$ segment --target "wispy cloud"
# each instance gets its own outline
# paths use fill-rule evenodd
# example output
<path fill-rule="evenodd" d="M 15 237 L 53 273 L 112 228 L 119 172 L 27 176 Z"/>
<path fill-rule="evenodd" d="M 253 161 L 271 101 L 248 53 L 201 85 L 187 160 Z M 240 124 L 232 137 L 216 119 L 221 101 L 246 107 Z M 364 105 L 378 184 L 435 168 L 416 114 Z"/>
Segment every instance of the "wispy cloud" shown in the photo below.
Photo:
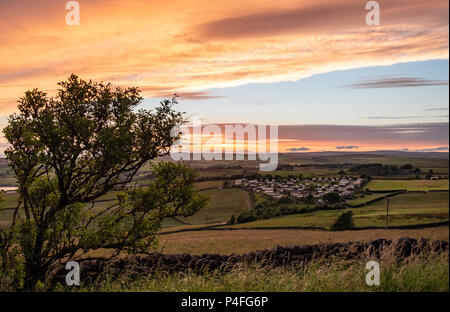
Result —
<path fill-rule="evenodd" d="M 329 145 L 332 142 L 339 143 L 332 146 L 347 146 L 346 143 L 350 142 L 359 147 L 370 145 L 374 146 L 379 145 L 390 145 L 392 149 L 398 148 L 399 142 L 403 143 L 405 147 L 426 146 L 443 146 L 448 145 L 449 135 L 449 125 L 446 121 L 442 123 L 424 123 L 399 125 L 377 126 L 343 125 L 303 125 L 279 126 L 279 138 L 297 140 L 304 142 L 308 142 L 308 147 L 310 147 L 309 142 L 322 142 Z"/>
<path fill-rule="evenodd" d="M 391 78 L 386 78 L 370 79 L 348 85 L 348 87 L 355 89 L 383 88 L 393 88 L 416 87 L 439 86 L 448 85 L 449 83 L 448 81 L 436 80 L 432 80 L 423 78 L 413 77 L 397 77 Z"/>
<path fill-rule="evenodd" d="M 448 115 L 441 115 L 427 116 L 421 115 L 423 116 L 396 116 L 382 115 L 380 116 L 370 116 L 366 117 L 367 119 L 378 120 L 395 120 L 410 119 L 414 119 L 433 118 L 447 118 L 450 116 Z"/>
<path fill-rule="evenodd" d="M 357 146 L 353 145 L 349 145 L 347 146 L 336 146 L 336 149 L 341 150 L 348 150 L 360 148 Z"/>
<path fill-rule="evenodd" d="M 434 148 L 418 149 L 415 151 L 422 152 L 436 152 L 449 151 L 449 147 L 436 147 Z"/>
<path fill-rule="evenodd" d="M 199 92 L 184 92 L 164 93 L 164 92 L 157 94 L 154 95 L 154 97 L 161 98 L 168 98 L 176 94 L 180 97 L 181 100 L 204 100 L 218 98 L 223 98 L 223 96 L 218 96 L 214 95 L 209 92 L 203 92 L 197 91 Z"/>
<path fill-rule="evenodd" d="M 295 148 L 288 148 L 287 150 L 291 152 L 296 152 L 309 151 L 310 149 L 311 148 L 303 147 L 297 147 Z"/>
<path fill-rule="evenodd" d="M 425 109 L 425 111 L 448 111 L 449 109 L 449 107 L 440 107 L 438 108 L 433 108 Z"/>
<path fill-rule="evenodd" d="M 109 81 L 116 85 L 133 85 L 142 87 L 144 97 L 151 97 L 178 92 L 189 99 L 208 99 L 215 94 L 201 93 L 211 88 L 226 87 L 264 82 L 295 81 L 315 74 L 368 66 L 390 65 L 396 63 L 448 58 L 448 0 L 411 1 L 407 0 L 389 0 L 384 5 L 382 25 L 368 28 L 363 19 L 367 13 L 361 0 L 343 0 L 338 3 L 330 0 L 302 1 L 279 0 L 276 5 L 270 0 L 249 1 L 233 0 L 226 1 L 192 0 L 187 6 L 184 0 L 156 1 L 139 0 L 127 1 L 82 1 L 81 26 L 71 28 L 64 23 L 65 11 L 57 0 L 17 0 L 12 1 L 0 1 L 0 78 L 1 84 L 0 101 L 19 98 L 25 90 L 37 87 L 46 91 L 54 89 L 56 82 L 63 80 L 73 71 L 83 78 Z M 394 83 L 408 86 L 444 84 L 447 82 L 415 80 Z M 16 108 L 16 102 L 12 101 L 0 106 L 0 114 L 13 112 Z"/>

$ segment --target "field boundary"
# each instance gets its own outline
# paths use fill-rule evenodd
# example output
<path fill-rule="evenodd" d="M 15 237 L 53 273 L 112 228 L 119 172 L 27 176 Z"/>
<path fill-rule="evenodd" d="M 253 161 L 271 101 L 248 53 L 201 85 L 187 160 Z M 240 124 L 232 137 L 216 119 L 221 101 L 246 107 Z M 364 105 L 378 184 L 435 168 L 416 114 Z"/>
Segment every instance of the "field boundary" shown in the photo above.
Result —
<path fill-rule="evenodd" d="M 205 231 L 225 231 L 248 230 L 319 230 L 321 231 L 334 232 L 329 229 L 321 227 L 298 227 L 294 226 L 280 227 L 238 227 L 240 228 L 222 227 L 228 225 L 224 224 L 217 224 L 219 225 L 208 226 L 196 228 L 188 229 L 184 229 L 162 232 L 164 233 L 158 233 L 155 235 L 164 235 L 180 233 L 186 232 Z M 449 221 L 442 221 L 433 223 L 412 225 L 396 226 L 389 226 L 387 230 L 394 229 L 420 229 L 438 227 L 444 226 L 448 226 L 450 223 Z M 371 230 L 376 229 L 384 229 L 384 227 L 376 227 L 362 227 L 350 230 L 349 231 Z"/>
<path fill-rule="evenodd" d="M 397 191 L 399 192 L 390 193 L 390 192 L 383 196 L 367 201 L 367 202 L 355 205 L 352 205 L 347 203 L 345 204 L 352 208 L 357 208 L 362 207 L 375 202 L 379 201 L 388 197 L 391 197 L 399 194 L 408 193 L 407 191 Z"/>

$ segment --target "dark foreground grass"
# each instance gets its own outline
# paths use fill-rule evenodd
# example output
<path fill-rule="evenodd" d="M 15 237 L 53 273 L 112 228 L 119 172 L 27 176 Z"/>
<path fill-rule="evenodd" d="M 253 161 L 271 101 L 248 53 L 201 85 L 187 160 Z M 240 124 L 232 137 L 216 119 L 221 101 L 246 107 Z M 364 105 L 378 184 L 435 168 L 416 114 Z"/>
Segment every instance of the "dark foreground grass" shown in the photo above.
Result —
<path fill-rule="evenodd" d="M 80 291 L 107 291 L 182 292 L 212 292 L 221 291 L 226 292 L 237 291 L 241 292 L 254 291 L 283 292 L 368 292 L 376 291 L 383 292 L 428 292 L 432 291 L 443 292 L 449 292 L 449 272 L 448 253 L 424 254 L 407 258 L 400 261 L 388 251 L 382 253 L 379 260 L 381 273 L 379 286 L 366 286 L 365 277 L 368 271 L 364 268 L 368 260 L 363 257 L 357 260 L 329 259 L 317 259 L 305 265 L 272 268 L 253 265 L 241 265 L 226 273 L 212 272 L 202 274 L 184 273 L 168 274 L 160 273 L 150 276 L 141 276 L 133 278 L 123 275 L 113 280 L 107 278 L 103 281 L 94 286 L 82 287 Z"/>

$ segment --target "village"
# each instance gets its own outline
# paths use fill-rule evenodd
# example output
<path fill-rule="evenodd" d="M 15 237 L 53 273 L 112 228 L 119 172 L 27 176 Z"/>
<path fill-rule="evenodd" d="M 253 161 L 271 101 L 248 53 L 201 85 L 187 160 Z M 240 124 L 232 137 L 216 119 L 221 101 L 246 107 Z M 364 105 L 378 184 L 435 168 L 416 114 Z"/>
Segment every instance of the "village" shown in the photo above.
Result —
<path fill-rule="evenodd" d="M 259 180 L 255 179 L 251 180 L 245 179 L 238 179 L 234 181 L 234 186 L 242 188 L 246 190 L 262 194 L 275 199 L 279 199 L 286 195 L 291 197 L 300 199 L 305 198 L 309 195 L 312 195 L 315 200 L 321 201 L 322 197 L 328 193 L 337 192 L 343 198 L 350 198 L 356 191 L 360 189 L 363 184 L 363 179 L 359 178 L 350 178 L 318 177 L 316 178 L 306 179 L 304 180 L 295 178 L 277 179 L 279 180 L 269 179 Z"/>

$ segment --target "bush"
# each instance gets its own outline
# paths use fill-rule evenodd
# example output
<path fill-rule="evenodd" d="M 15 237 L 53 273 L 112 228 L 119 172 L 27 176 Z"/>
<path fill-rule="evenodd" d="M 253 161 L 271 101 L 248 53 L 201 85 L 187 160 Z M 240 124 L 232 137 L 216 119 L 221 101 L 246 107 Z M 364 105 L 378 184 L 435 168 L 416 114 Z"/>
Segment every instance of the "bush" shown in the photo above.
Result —
<path fill-rule="evenodd" d="M 353 213 L 351 210 L 340 215 L 331 227 L 331 230 L 336 231 L 340 231 L 353 229 L 354 227 L 353 217 Z"/>
<path fill-rule="evenodd" d="M 243 223 L 253 221 L 257 219 L 253 212 L 245 211 L 238 216 L 237 221 L 239 223 Z"/>
<path fill-rule="evenodd" d="M 323 198 L 327 203 L 334 204 L 339 203 L 341 200 L 341 198 L 338 192 L 332 192 L 323 196 Z"/>

